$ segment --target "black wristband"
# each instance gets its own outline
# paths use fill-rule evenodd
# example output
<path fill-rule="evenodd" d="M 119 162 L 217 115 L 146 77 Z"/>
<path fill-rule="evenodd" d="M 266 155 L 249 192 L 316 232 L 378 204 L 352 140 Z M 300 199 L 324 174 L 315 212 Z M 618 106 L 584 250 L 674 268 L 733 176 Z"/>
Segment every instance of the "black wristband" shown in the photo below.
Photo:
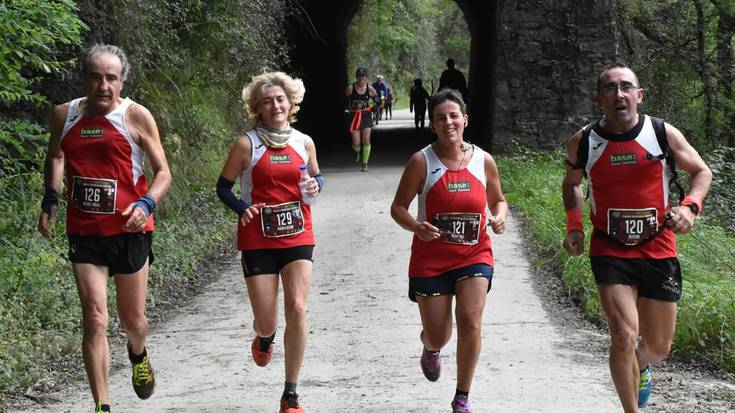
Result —
<path fill-rule="evenodd" d="M 239 216 L 241 216 L 250 205 L 235 196 L 232 192 L 232 188 L 235 182 L 234 181 L 230 181 L 222 176 L 219 176 L 216 186 L 216 193 L 219 199 L 231 210 Z"/>
<path fill-rule="evenodd" d="M 53 188 L 46 188 L 41 204 L 42 211 L 50 216 L 52 207 L 58 206 L 59 198 L 59 193 Z"/>

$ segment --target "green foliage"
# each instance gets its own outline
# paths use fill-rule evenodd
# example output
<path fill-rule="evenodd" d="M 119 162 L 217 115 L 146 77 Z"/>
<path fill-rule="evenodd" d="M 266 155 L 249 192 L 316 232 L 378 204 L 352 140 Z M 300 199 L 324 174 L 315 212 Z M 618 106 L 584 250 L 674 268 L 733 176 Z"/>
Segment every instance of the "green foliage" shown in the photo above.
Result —
<path fill-rule="evenodd" d="M 66 45 L 76 45 L 80 43 L 80 33 L 87 27 L 76 15 L 77 8 L 72 0 L 54 1 L 9 0 L 0 2 L 0 80 L 0 113 L 11 106 L 26 103 L 37 106 L 45 103 L 47 97 L 32 89 L 40 79 L 67 66 L 71 62 L 59 60 L 54 49 Z M 47 136 L 38 124 L 24 119 L 16 119 L 12 116 L 0 118 L 0 176 L 17 174 L 25 171 L 37 169 L 40 165 L 41 157 L 38 146 L 47 140 Z"/>
<path fill-rule="evenodd" d="M 674 353 L 680 358 L 702 360 L 735 373 L 735 275 L 735 238 L 732 233 L 720 227 L 708 225 L 709 215 L 714 208 L 707 207 L 703 217 L 690 234 L 678 237 L 679 256 L 684 280 L 683 295 L 679 303 L 676 335 L 674 341 Z M 527 224 L 545 265 L 559 270 L 570 295 L 580 303 L 588 317 L 596 321 L 604 320 L 587 256 L 570 257 L 561 245 L 565 232 L 565 217 L 561 194 L 561 184 L 564 169 L 562 153 L 535 153 L 519 149 L 514 157 L 497 160 L 508 202 L 519 211 Z M 585 219 L 585 233 L 591 234 L 590 221 Z M 589 235 L 585 243 L 589 247 Z"/>
<path fill-rule="evenodd" d="M 728 144 L 728 139 L 733 132 L 733 121 L 735 92 L 732 81 L 733 62 L 731 57 L 723 56 L 718 44 L 720 22 L 733 20 L 733 2 L 728 0 L 692 1 L 656 1 L 614 0 L 613 3 L 619 26 L 625 40 L 621 59 L 635 69 L 646 91 L 643 110 L 661 117 L 680 128 L 688 139 L 698 147 L 710 149 L 723 144 Z M 725 31 L 731 37 L 725 42 L 731 49 L 734 26 L 724 25 Z M 697 18 L 697 7 L 701 8 L 703 19 L 700 27 Z M 697 43 L 700 29 L 703 42 L 701 46 Z"/>
<path fill-rule="evenodd" d="M 735 231 L 735 212 L 733 212 L 733 205 L 735 205 L 735 194 L 732 189 L 735 187 L 735 148 L 725 147 L 719 147 L 704 156 L 706 162 L 710 168 L 713 174 L 713 181 L 706 201 L 707 217 L 708 222 L 724 228 L 729 228 L 730 232 Z"/>
<path fill-rule="evenodd" d="M 41 94 L 30 90 L 39 72 L 48 74 L 65 66 L 68 62 L 59 62 L 54 54 L 54 48 L 60 45 L 78 44 L 81 32 L 87 27 L 76 15 L 77 7 L 72 0 L 8 0 L 0 3 L 0 31 L 2 38 L 0 45 L 0 106 L 22 101 L 28 101 L 40 104 L 46 100 Z"/>
<path fill-rule="evenodd" d="M 427 89 L 431 92 L 432 81 L 437 88 L 440 74 L 446 68 L 445 62 L 448 57 L 454 57 L 458 68 L 466 73 L 469 59 L 469 35 L 466 23 L 460 10 L 455 2 L 450 0 L 365 0 L 348 29 L 347 41 L 348 45 L 348 80 L 353 78 L 355 68 L 359 66 L 366 67 L 371 77 L 382 73 L 398 96 L 407 96 L 415 78 L 422 78 Z"/>
<path fill-rule="evenodd" d="M 48 140 L 48 135 L 41 126 L 35 123 L 21 120 L 6 120 L 0 119 L 0 178 L 4 175 L 15 175 L 30 170 L 37 170 L 41 165 L 43 158 L 43 149 L 45 144 Z"/>

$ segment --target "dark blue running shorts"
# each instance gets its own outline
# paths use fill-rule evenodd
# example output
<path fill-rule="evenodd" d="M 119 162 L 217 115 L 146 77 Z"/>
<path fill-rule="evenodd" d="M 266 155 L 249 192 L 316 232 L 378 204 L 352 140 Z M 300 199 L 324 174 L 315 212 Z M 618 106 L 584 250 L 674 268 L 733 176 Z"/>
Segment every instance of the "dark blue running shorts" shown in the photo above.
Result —
<path fill-rule="evenodd" d="M 474 264 L 451 270 L 437 276 L 425 277 L 409 277 L 409 287 L 408 296 L 411 301 L 416 302 L 416 296 L 435 296 L 451 294 L 456 294 L 455 285 L 460 282 L 466 279 L 478 277 L 483 277 L 488 279 L 488 292 L 490 291 L 492 283 L 492 279 L 494 271 L 493 267 L 487 264 Z"/>

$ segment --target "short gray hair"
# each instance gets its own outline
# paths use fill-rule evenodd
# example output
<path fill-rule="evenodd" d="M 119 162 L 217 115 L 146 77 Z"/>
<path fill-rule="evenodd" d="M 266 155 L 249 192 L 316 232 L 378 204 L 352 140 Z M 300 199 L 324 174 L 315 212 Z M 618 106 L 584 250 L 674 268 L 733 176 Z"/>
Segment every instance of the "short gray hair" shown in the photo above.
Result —
<path fill-rule="evenodd" d="M 116 46 L 107 44 L 96 44 L 84 50 L 81 61 L 81 69 L 83 74 L 87 76 L 91 60 L 95 57 L 102 54 L 109 54 L 118 57 L 121 63 L 121 81 L 124 82 L 127 78 L 130 69 L 130 65 L 127 57 L 124 51 L 120 48 Z"/>

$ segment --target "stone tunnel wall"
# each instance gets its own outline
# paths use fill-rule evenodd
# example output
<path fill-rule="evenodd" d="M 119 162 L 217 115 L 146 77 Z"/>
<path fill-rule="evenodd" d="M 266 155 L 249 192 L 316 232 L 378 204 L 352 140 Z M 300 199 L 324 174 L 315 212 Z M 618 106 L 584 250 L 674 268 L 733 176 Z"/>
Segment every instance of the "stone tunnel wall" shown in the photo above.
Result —
<path fill-rule="evenodd" d="M 569 136 L 597 115 L 591 99 L 597 77 L 604 66 L 616 60 L 616 31 L 608 0 L 504 0 L 501 6 L 496 76 L 495 150 L 502 151 L 512 149 L 514 140 L 529 147 L 549 149 L 562 148 Z"/>

